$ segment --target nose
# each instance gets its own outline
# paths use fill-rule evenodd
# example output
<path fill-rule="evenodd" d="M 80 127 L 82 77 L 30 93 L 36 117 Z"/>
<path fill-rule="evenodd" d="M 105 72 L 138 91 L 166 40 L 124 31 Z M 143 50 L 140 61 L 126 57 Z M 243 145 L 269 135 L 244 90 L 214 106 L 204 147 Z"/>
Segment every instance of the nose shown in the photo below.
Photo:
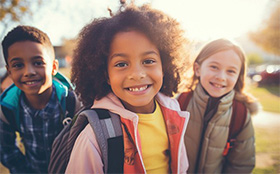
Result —
<path fill-rule="evenodd" d="M 141 65 L 143 64 L 139 65 L 138 64 L 136 65 L 131 66 L 129 74 L 129 79 L 139 80 L 144 78 L 146 75 L 145 68 Z"/>
<path fill-rule="evenodd" d="M 35 71 L 36 72 L 33 66 L 31 65 L 26 65 L 24 71 L 24 76 L 27 77 L 35 75 Z"/>
<path fill-rule="evenodd" d="M 220 71 L 216 74 L 215 78 L 219 80 L 220 81 L 224 81 L 226 78 L 226 73 L 222 71 Z"/>

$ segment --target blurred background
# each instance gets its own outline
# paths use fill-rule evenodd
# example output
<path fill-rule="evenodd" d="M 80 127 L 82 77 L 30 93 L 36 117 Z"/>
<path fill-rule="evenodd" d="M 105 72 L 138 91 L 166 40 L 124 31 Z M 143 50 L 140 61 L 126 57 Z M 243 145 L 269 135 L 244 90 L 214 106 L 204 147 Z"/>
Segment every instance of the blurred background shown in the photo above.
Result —
<path fill-rule="evenodd" d="M 59 61 L 60 71 L 70 78 L 71 62 L 77 36 L 82 27 L 97 17 L 110 17 L 108 8 L 114 13 L 118 11 L 121 6 L 125 6 L 124 2 L 128 3 L 132 2 L 138 5 L 149 3 L 153 7 L 163 11 L 178 20 L 182 25 L 186 32 L 186 36 L 191 42 L 190 46 L 194 53 L 199 51 L 203 44 L 211 40 L 223 37 L 234 40 L 244 49 L 248 60 L 248 86 L 247 91 L 258 98 L 263 107 L 263 111 L 253 118 L 256 136 L 257 164 L 253 173 L 280 173 L 280 83 L 280 0 L 135 0 L 133 1 L 125 0 L 37 0 L 0 0 L 0 41 L 13 28 L 18 25 L 32 25 L 47 33 L 54 45 L 56 57 Z M 6 71 L 1 48 L 0 49 L 0 78 L 2 79 Z M 9 173 L 4 167 L 0 165 L 0 173 Z M 1 85 L 5 83 L 1 79 Z"/>

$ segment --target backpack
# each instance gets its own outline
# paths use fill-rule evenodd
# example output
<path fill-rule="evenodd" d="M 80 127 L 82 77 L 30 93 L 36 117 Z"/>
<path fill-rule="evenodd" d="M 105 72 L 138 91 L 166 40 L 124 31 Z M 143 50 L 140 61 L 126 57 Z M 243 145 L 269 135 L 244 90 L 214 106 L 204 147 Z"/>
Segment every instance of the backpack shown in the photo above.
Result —
<path fill-rule="evenodd" d="M 247 115 L 247 110 L 245 105 L 241 102 L 234 99 L 232 105 L 233 109 L 230 124 L 229 129 L 229 133 L 227 141 L 225 148 L 223 152 L 223 156 L 225 156 L 229 153 L 230 149 L 234 147 L 234 144 L 236 140 L 237 135 L 240 133 L 245 123 Z M 181 110 L 185 110 L 187 107 L 189 102 L 192 97 L 193 93 L 193 91 L 183 92 L 178 98 L 178 101 L 180 105 Z"/>
<path fill-rule="evenodd" d="M 120 117 L 116 114 L 112 113 L 107 110 L 103 109 L 87 109 L 82 111 L 74 117 L 72 123 L 65 126 L 53 142 L 52 149 L 48 171 L 50 173 L 65 173 L 66 168 L 68 164 L 73 147 L 78 136 L 88 123 L 95 133 L 98 144 L 100 148 L 103 162 L 104 166 L 103 169 L 104 173 L 123 173 L 123 168 L 124 150 L 122 130 L 121 126 Z"/>
<path fill-rule="evenodd" d="M 60 115 L 62 124 L 64 125 L 71 120 L 75 113 L 76 106 L 77 102 L 76 96 L 74 93 L 74 88 L 70 81 L 69 81 L 67 77 L 66 77 L 62 74 L 58 72 L 54 77 L 54 78 L 58 83 L 62 84 L 68 88 L 68 94 L 65 99 L 65 101 L 62 107 L 60 107 Z M 0 105 L 0 119 L 1 119 L 8 124 L 10 124 L 13 128 L 15 130 L 21 133 L 20 130 L 20 120 L 19 116 L 14 114 L 12 110 L 9 109 L 4 106 Z M 16 85 L 12 84 L 9 88 L 12 88 Z"/>

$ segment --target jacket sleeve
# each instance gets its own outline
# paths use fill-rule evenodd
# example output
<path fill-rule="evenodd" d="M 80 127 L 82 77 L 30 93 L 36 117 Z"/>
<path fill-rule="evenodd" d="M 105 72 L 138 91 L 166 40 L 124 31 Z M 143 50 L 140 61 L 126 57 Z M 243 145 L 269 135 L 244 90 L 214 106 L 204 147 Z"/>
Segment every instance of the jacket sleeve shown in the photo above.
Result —
<path fill-rule="evenodd" d="M 101 152 L 98 145 L 95 135 L 90 125 L 88 124 L 85 128 L 80 134 L 76 140 L 72 151 L 71 153 L 69 162 L 67 166 L 66 171 L 65 173 L 69 174 L 82 173 L 97 173 L 102 174 L 103 172 L 103 165 L 101 157 Z"/>
<path fill-rule="evenodd" d="M 28 173 L 32 172 L 30 167 L 29 166 L 25 157 L 17 146 L 16 143 L 16 137 L 15 130 L 13 130 L 11 126 L 0 119 L 0 151 L 1 163 L 10 170 L 10 173 Z"/>
<path fill-rule="evenodd" d="M 222 173 L 251 173 L 255 166 L 255 141 L 254 130 L 250 113 L 247 113 L 247 117 L 246 121 L 242 130 L 237 137 L 236 140 L 234 148 L 232 148 L 225 160 L 226 160 L 225 163 L 224 168 Z"/>

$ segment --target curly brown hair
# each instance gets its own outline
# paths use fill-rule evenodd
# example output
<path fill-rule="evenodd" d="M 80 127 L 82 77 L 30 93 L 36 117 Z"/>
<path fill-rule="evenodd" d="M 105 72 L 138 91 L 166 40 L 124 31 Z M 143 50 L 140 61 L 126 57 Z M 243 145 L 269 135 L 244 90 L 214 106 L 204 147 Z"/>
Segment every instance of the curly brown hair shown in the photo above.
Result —
<path fill-rule="evenodd" d="M 99 18 L 94 20 L 83 28 L 79 34 L 77 47 L 74 52 L 74 57 L 72 67 L 71 81 L 75 84 L 77 94 L 80 95 L 82 101 L 85 106 L 89 106 L 92 105 L 95 99 L 100 99 L 112 91 L 110 86 L 107 82 L 107 61 L 110 49 L 110 45 L 113 38 L 119 32 L 135 30 L 144 34 L 156 45 L 159 50 L 164 74 L 163 80 L 163 84 L 160 90 L 164 95 L 171 96 L 177 92 L 180 81 L 180 73 L 182 66 L 182 62 L 186 63 L 186 59 L 188 60 L 186 49 L 184 47 L 188 40 L 183 36 L 184 32 L 177 21 L 159 10 L 153 9 L 149 6 L 145 5 L 138 7 L 131 5 L 124 10 L 109 18 Z"/>

